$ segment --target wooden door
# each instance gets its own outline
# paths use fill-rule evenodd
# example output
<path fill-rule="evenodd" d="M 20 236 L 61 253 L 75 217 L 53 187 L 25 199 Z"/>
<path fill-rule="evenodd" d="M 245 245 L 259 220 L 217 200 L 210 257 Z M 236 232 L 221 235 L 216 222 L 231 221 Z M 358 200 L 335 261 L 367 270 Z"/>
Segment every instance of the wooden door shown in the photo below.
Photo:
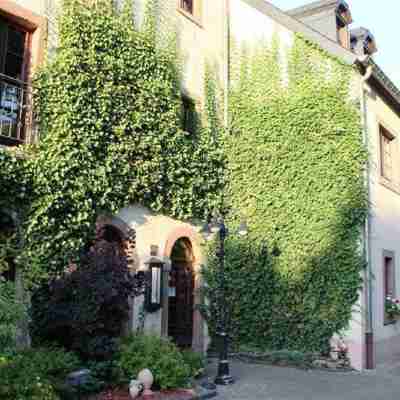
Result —
<path fill-rule="evenodd" d="M 194 276 L 192 264 L 186 261 L 173 261 L 170 275 L 169 286 L 169 301 L 168 324 L 168 334 L 179 347 L 191 347 L 193 338 L 193 316 L 194 294 Z"/>

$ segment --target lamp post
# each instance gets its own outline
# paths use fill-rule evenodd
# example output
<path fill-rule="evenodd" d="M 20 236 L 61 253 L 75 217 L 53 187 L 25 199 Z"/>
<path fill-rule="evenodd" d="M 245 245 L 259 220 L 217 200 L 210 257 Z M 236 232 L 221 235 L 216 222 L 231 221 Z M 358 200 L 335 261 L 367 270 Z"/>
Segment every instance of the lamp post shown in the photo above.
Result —
<path fill-rule="evenodd" d="M 227 309 L 225 291 L 225 241 L 228 234 L 228 230 L 222 217 L 214 217 L 210 224 L 207 223 L 202 230 L 205 235 L 209 238 L 214 233 L 218 233 L 219 245 L 217 253 L 219 268 L 218 272 L 219 290 L 217 298 L 217 306 L 219 309 L 217 315 L 217 335 L 219 336 L 218 349 L 219 354 L 218 371 L 214 382 L 219 385 L 226 385 L 234 383 L 234 378 L 230 375 L 230 371 L 228 357 L 229 338 L 227 330 Z M 237 232 L 241 236 L 247 235 L 247 226 L 243 220 Z"/>

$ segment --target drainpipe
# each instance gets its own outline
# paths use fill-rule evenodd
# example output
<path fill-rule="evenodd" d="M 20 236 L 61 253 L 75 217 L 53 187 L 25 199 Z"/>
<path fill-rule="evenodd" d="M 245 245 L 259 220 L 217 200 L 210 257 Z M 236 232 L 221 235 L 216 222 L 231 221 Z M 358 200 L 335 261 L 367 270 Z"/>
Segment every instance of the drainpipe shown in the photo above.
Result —
<path fill-rule="evenodd" d="M 224 56 L 225 60 L 224 61 L 224 79 L 225 83 L 224 88 L 224 126 L 229 129 L 229 100 L 230 78 L 230 0 L 225 0 L 224 31 Z"/>
<path fill-rule="evenodd" d="M 365 277 L 366 303 L 366 327 L 365 338 L 366 360 L 366 369 L 374 369 L 374 342 L 373 321 L 372 280 L 373 274 L 371 262 L 371 244 L 370 239 L 371 225 L 369 205 L 370 203 L 370 163 L 368 159 L 365 174 L 365 182 L 367 190 L 368 210 L 364 228 L 364 253 L 367 266 Z M 364 145 L 369 149 L 369 138 L 368 131 L 367 110 L 366 95 L 364 86 L 371 76 L 373 72 L 372 66 L 368 66 L 365 75 L 361 78 L 360 89 L 362 106 L 361 115 L 361 120 L 362 124 Z M 367 61 L 368 58 L 363 57 L 358 60 L 363 64 Z"/>

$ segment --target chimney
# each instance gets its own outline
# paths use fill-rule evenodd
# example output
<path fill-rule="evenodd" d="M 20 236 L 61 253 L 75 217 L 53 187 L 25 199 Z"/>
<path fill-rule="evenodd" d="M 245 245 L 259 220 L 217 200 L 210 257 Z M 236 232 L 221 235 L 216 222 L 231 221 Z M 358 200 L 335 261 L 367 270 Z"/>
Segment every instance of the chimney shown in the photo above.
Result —
<path fill-rule="evenodd" d="M 372 33 L 366 28 L 361 27 L 356 29 L 351 30 L 350 34 L 351 38 L 351 50 L 358 55 L 371 55 L 377 52 L 377 48 L 375 39 Z"/>
<path fill-rule="evenodd" d="M 322 0 L 291 10 L 287 11 L 288 14 L 333 40 L 336 41 L 344 47 L 350 49 L 350 39 L 348 27 L 353 21 L 349 6 L 345 0 Z"/>

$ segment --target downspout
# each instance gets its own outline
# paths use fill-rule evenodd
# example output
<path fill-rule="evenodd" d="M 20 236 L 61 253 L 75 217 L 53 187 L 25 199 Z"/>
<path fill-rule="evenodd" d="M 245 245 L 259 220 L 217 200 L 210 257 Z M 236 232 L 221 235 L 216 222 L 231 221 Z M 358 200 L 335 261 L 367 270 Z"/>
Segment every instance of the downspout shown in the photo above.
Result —
<path fill-rule="evenodd" d="M 364 228 L 364 253 L 367 266 L 365 279 L 366 301 L 366 327 L 365 338 L 366 360 L 366 369 L 374 369 L 374 337 L 373 324 L 372 279 L 373 275 L 371 261 L 371 243 L 370 239 L 371 225 L 369 205 L 370 205 L 370 162 L 368 157 L 365 174 L 365 183 L 367 191 L 368 211 Z M 361 115 L 361 119 L 363 134 L 363 141 L 366 148 L 369 152 L 369 137 L 368 132 L 367 109 L 366 95 L 364 86 L 371 76 L 373 72 L 373 67 L 368 65 L 365 75 L 361 78 L 360 87 L 361 100 L 362 104 Z M 358 60 L 363 64 L 367 61 L 367 58 L 363 57 Z"/>
<path fill-rule="evenodd" d="M 226 129 L 229 129 L 229 102 L 230 80 L 230 0 L 225 0 L 224 30 L 224 36 L 223 40 L 224 46 L 224 83 L 225 81 L 224 90 L 224 125 Z"/>

